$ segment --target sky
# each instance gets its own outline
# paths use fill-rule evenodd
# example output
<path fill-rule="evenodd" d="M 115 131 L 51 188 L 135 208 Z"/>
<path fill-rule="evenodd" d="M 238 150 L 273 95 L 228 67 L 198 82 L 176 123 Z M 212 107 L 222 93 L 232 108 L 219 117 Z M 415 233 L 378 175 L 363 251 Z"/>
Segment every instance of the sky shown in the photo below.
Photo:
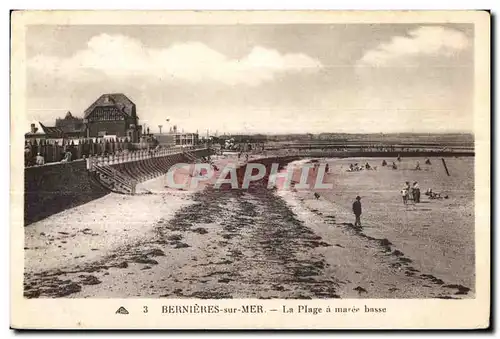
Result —
<path fill-rule="evenodd" d="M 125 93 L 136 105 L 140 122 L 154 132 L 163 124 L 163 132 L 174 124 L 186 132 L 213 133 L 309 133 L 473 132 L 474 65 L 473 26 L 468 24 L 282 24 L 277 25 L 175 26 L 166 25 L 124 26 L 83 25 L 79 26 L 29 26 L 26 35 L 27 81 L 26 122 L 41 122 L 51 126 L 68 111 L 79 117 L 103 93 Z"/>

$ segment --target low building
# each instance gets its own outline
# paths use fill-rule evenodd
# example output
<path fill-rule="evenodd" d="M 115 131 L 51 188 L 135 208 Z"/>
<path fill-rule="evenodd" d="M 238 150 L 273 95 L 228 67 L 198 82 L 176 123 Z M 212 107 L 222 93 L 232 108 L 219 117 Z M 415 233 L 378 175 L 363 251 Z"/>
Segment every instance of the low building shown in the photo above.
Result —
<path fill-rule="evenodd" d="M 172 134 L 174 138 L 176 147 L 177 146 L 193 146 L 198 144 L 199 137 L 197 133 L 174 133 L 176 134 Z"/>
<path fill-rule="evenodd" d="M 39 127 L 35 126 L 38 124 L 32 123 L 30 127 L 30 132 L 25 133 L 25 140 L 30 141 L 38 141 L 44 140 L 48 142 L 55 141 L 60 141 L 64 139 L 79 139 L 85 137 L 86 132 L 84 123 L 82 118 L 74 117 L 69 110 L 64 118 L 57 118 L 56 121 L 55 126 L 46 126 L 40 122 L 38 122 Z"/>
<path fill-rule="evenodd" d="M 25 133 L 25 140 L 32 143 L 35 142 L 39 143 L 41 140 L 45 140 L 47 136 L 46 135 L 43 131 L 43 129 L 40 131 L 38 127 L 37 128 L 35 123 L 31 123 L 30 130 L 30 132 Z"/>
<path fill-rule="evenodd" d="M 174 135 L 169 133 L 170 134 L 154 134 L 154 138 L 157 140 L 159 145 L 163 147 L 171 147 L 175 146 L 175 137 Z"/>
<path fill-rule="evenodd" d="M 193 146 L 199 144 L 199 135 L 196 133 L 168 133 L 160 134 L 159 133 L 152 135 L 157 141 L 160 146 L 168 147 L 179 146 Z"/>
<path fill-rule="evenodd" d="M 132 142 L 138 142 L 143 129 L 139 124 L 139 118 L 136 111 L 136 105 L 128 97 L 121 93 L 102 94 L 85 112 L 84 119 L 84 124 L 86 125 L 87 137 L 102 137 L 106 135 L 112 135 L 118 137 L 127 137 Z"/>
<path fill-rule="evenodd" d="M 55 127 L 46 126 L 40 122 L 38 123 L 42 129 L 37 128 L 35 123 L 32 123 L 30 127 L 30 132 L 25 134 L 25 140 L 31 143 L 38 143 L 43 140 L 47 143 L 51 144 L 56 142 L 61 143 L 67 138 L 64 133 L 64 132 L 61 128 Z"/>

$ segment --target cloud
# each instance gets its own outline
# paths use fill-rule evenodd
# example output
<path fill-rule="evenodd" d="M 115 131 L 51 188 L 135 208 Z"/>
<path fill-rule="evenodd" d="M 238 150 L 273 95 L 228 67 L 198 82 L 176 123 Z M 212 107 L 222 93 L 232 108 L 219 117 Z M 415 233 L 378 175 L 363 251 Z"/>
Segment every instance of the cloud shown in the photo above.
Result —
<path fill-rule="evenodd" d="M 465 34 L 457 30 L 436 26 L 425 26 L 412 30 L 408 32 L 408 37 L 398 36 L 393 37 L 391 41 L 387 43 L 383 43 L 374 49 L 367 51 L 359 61 L 357 65 L 363 67 L 370 66 L 380 67 L 418 65 L 420 57 L 433 57 L 438 56 L 450 58 L 469 47 L 469 40 Z"/>
<path fill-rule="evenodd" d="M 148 48 L 138 40 L 122 35 L 114 35 L 102 34 L 92 37 L 87 43 L 87 48 L 79 51 L 67 58 L 39 55 L 34 57 L 28 61 L 28 66 L 34 71 L 43 75 L 62 79 L 69 78 L 80 81 L 96 81 L 98 74 L 118 79 L 134 77 L 145 77 L 159 79 L 180 80 L 193 83 L 208 81 L 214 81 L 232 85 L 238 84 L 257 85 L 263 82 L 273 80 L 278 74 L 308 71 L 316 71 L 323 67 L 319 61 L 304 54 L 299 53 L 289 54 L 282 54 L 275 50 L 257 46 L 252 49 L 248 55 L 239 59 L 231 59 L 200 42 L 189 42 L 176 44 L 163 48 Z"/>

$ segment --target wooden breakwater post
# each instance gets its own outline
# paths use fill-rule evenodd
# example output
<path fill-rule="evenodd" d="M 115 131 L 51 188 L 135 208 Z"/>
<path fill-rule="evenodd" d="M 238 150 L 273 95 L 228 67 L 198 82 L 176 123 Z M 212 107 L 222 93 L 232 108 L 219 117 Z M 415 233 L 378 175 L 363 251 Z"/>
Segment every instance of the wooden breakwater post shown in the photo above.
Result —
<path fill-rule="evenodd" d="M 444 158 L 442 158 L 442 161 L 446 172 L 449 177 L 450 175 L 450 173 L 449 172 Z"/>

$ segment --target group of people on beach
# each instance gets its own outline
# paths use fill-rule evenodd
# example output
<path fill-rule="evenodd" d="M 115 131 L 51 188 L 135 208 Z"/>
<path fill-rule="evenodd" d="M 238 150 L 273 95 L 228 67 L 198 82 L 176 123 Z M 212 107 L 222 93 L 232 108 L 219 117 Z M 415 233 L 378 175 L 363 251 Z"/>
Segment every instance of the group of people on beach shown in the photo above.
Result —
<path fill-rule="evenodd" d="M 352 164 L 352 163 L 350 164 L 348 170 L 347 168 L 347 172 L 352 172 L 365 170 L 376 170 L 377 168 L 376 166 L 372 167 L 367 161 L 365 164 L 366 165 L 359 165 L 358 163 Z"/>
<path fill-rule="evenodd" d="M 409 181 L 406 181 L 401 190 L 401 194 L 404 206 L 407 205 L 411 200 L 415 203 L 421 203 L 421 193 L 419 185 L 417 181 L 414 181 L 412 186 Z M 355 216 L 355 220 L 354 227 L 361 227 L 361 220 L 360 220 L 362 212 L 361 201 L 361 197 L 358 195 L 352 205 L 352 210 Z M 443 196 L 439 193 L 433 192 L 432 188 L 428 188 L 424 194 L 430 199 L 447 199 L 449 196 Z M 348 172 L 355 171 L 359 171 L 365 169 L 371 169 L 370 165 L 366 162 L 365 166 L 358 166 L 358 164 L 350 164 Z M 421 170 L 420 163 L 417 161 L 415 168 L 415 170 Z M 397 169 L 398 167 L 394 160 L 392 163 L 392 169 Z M 426 157 L 425 162 L 426 165 L 431 165 L 431 161 Z M 382 166 L 389 166 L 386 160 L 382 160 Z M 397 161 L 401 162 L 401 156 L 398 154 Z"/>
<path fill-rule="evenodd" d="M 398 168 L 395 162 L 393 161 L 391 166 L 394 170 Z M 383 159 L 382 164 L 383 167 L 388 166 L 387 162 L 388 161 L 384 160 Z M 399 157 L 398 156 L 398 161 L 401 161 Z"/>
<path fill-rule="evenodd" d="M 408 200 L 412 200 L 416 203 L 420 203 L 420 198 L 421 194 L 420 189 L 416 180 L 410 188 L 410 183 L 406 182 L 401 191 L 402 198 L 405 205 L 408 204 Z M 449 199 L 448 195 L 443 195 L 438 192 L 434 192 L 432 188 L 428 188 L 424 194 L 430 199 Z"/>
<path fill-rule="evenodd" d="M 391 166 L 394 170 L 398 169 L 398 167 L 395 161 L 393 161 Z M 418 160 L 416 164 L 415 170 L 421 170 L 420 163 Z M 382 164 L 383 167 L 388 166 L 388 164 L 386 160 L 384 160 L 383 159 Z M 429 159 L 428 158 L 425 160 L 425 164 L 427 165 L 431 165 L 431 163 Z M 399 162 L 401 161 L 401 157 L 398 155 L 397 161 Z"/>
<path fill-rule="evenodd" d="M 416 183 L 416 180 L 410 188 L 410 182 L 407 181 L 403 187 L 401 191 L 402 198 L 403 202 L 404 205 L 408 204 L 409 199 L 414 201 L 414 203 L 419 203 L 420 201 L 420 188 L 417 181 Z"/>

